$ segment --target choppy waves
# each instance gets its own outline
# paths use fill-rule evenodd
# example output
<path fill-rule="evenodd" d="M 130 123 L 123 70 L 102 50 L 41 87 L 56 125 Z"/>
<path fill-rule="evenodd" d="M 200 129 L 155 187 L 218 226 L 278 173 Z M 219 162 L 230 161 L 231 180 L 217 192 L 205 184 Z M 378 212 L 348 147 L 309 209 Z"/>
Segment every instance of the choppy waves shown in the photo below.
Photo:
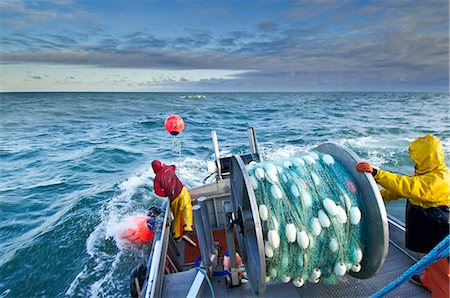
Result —
<path fill-rule="evenodd" d="M 340 143 L 351 148 L 362 158 L 371 162 L 376 166 L 407 175 L 414 170 L 407 151 L 410 141 L 422 134 L 431 133 L 441 136 L 449 162 L 450 138 L 448 112 L 448 94 L 382 93 L 270 93 L 266 94 L 238 93 L 207 93 L 201 101 L 178 98 L 179 94 L 130 94 L 124 93 L 74 94 L 10 94 L 1 99 L 5 101 L 0 138 L 0 250 L 0 297 L 32 296 L 107 297 L 128 296 L 128 276 L 133 266 L 144 260 L 149 248 L 134 248 L 122 243 L 117 236 L 123 228 L 123 223 L 129 216 L 146 213 L 148 207 L 162 202 L 153 192 L 150 162 L 156 158 L 176 165 L 179 178 L 189 187 L 200 186 L 207 175 L 206 162 L 214 157 L 209 131 L 217 130 L 222 156 L 249 152 L 246 127 L 255 127 L 262 157 L 266 160 L 276 160 L 302 155 L 324 142 L 331 141 Z M 181 114 L 186 122 L 185 131 L 175 139 L 181 142 L 181 156 L 172 149 L 173 138 L 163 129 L 164 118 L 171 114 Z M 403 205 L 393 207 L 401 212 Z"/>

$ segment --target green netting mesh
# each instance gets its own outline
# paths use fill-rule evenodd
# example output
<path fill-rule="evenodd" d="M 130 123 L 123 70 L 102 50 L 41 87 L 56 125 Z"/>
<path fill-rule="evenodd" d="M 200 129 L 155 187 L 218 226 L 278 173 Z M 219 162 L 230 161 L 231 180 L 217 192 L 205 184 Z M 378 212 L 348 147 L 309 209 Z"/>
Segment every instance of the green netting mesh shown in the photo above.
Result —
<path fill-rule="evenodd" d="M 326 283 L 335 283 L 350 270 L 357 272 L 361 269 L 363 227 L 362 227 L 360 195 L 354 183 L 344 167 L 333 159 L 331 155 L 313 152 L 301 157 L 282 161 L 258 163 L 251 162 L 247 167 L 258 205 L 263 231 L 267 281 L 280 282 L 292 281 L 294 285 L 300 287 L 307 281 L 316 283 L 321 280 Z"/>

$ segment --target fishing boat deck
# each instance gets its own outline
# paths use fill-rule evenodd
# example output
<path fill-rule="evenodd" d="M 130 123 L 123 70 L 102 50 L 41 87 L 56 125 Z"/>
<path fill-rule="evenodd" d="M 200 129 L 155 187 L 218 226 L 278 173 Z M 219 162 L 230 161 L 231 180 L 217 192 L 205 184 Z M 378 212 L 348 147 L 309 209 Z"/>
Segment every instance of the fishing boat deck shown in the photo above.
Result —
<path fill-rule="evenodd" d="M 395 245 L 391 243 L 389 247 L 389 252 L 384 264 L 379 273 L 368 279 L 357 279 L 347 275 L 338 283 L 334 285 L 314 284 L 307 283 L 303 288 L 296 288 L 292 283 L 284 284 L 267 283 L 265 297 L 292 297 L 296 296 L 313 297 L 367 297 L 373 294 L 403 274 L 403 273 L 416 262 L 402 250 Z M 162 297 L 186 297 L 198 271 L 194 268 L 193 269 L 175 274 L 165 275 L 163 285 Z M 227 287 L 223 277 L 213 277 L 211 281 L 215 297 L 256 297 L 247 283 L 240 286 L 232 288 Z M 400 285 L 393 291 L 386 296 L 388 297 L 431 297 L 431 294 L 425 289 L 409 282 Z M 212 297 L 211 290 L 205 282 L 200 293 L 199 297 Z"/>
<path fill-rule="evenodd" d="M 389 250 L 384 263 L 379 272 L 371 278 L 365 279 L 359 279 L 346 275 L 335 285 L 316 284 L 306 283 L 302 288 L 297 288 L 291 283 L 286 284 L 280 283 L 267 283 L 264 297 L 295 297 L 299 296 L 312 297 L 367 297 L 375 293 L 399 277 L 420 258 L 420 255 L 406 249 L 404 245 L 404 235 L 405 231 L 404 224 L 394 218 L 388 216 L 389 228 Z M 224 277 L 218 277 L 214 276 L 210 279 L 214 295 L 203 275 L 195 268 L 194 261 L 199 254 L 197 250 L 189 256 L 189 245 L 183 241 L 176 243 L 166 236 L 169 251 L 177 251 L 176 257 L 172 254 L 176 262 L 181 265 L 182 271 L 171 274 L 158 273 L 160 280 L 159 285 L 161 291 L 154 296 L 161 297 L 216 297 L 256 297 L 248 282 L 236 287 L 228 288 Z M 219 242 L 222 253 L 227 249 L 225 239 L 219 239 L 218 233 L 225 228 L 225 216 L 222 205 L 222 201 L 230 199 L 229 185 L 225 180 L 219 183 L 191 190 L 194 204 L 199 195 L 207 197 L 209 221 L 214 233 L 214 239 Z M 432 297 L 426 289 L 406 281 L 390 293 L 386 297 Z M 192 295 L 192 288 L 197 288 Z M 215 270 L 220 271 L 220 265 Z M 192 239 L 197 240 L 195 234 Z M 153 297 L 153 295 L 146 295 L 146 297 Z"/>
<path fill-rule="evenodd" d="M 245 187 L 238 183 L 240 171 L 232 169 L 241 167 L 236 158 L 230 160 L 220 159 L 217 137 L 214 131 L 212 135 L 216 158 L 217 176 L 216 182 L 203 185 L 189 190 L 195 210 L 194 213 L 199 239 L 193 234 L 192 239 L 199 247 L 195 248 L 183 241 L 177 243 L 170 237 L 171 221 L 173 217 L 169 207 L 166 208 L 162 231 L 155 234 L 154 246 L 147 265 L 149 269 L 143 289 L 144 297 L 256 297 L 252 289 L 264 291 L 264 287 L 259 283 L 260 273 L 253 274 L 260 268 L 248 267 L 247 272 L 257 286 L 248 282 L 235 287 L 227 287 L 231 284 L 238 284 L 238 268 L 232 268 L 231 276 L 215 276 L 213 272 L 222 271 L 222 257 L 227 250 L 233 255 L 235 250 L 240 253 L 235 224 L 242 224 L 241 229 L 246 231 L 246 237 L 252 237 L 251 231 L 255 228 L 250 225 L 244 226 L 242 218 L 236 219 L 247 211 L 249 202 L 235 199 L 244 197 L 239 191 Z M 384 217 L 372 217 L 375 225 L 383 221 L 383 227 L 376 231 L 383 231 L 383 237 L 379 236 L 378 241 L 383 243 L 383 258 L 372 273 L 365 279 L 358 279 L 346 274 L 337 284 L 331 285 L 306 283 L 302 288 L 297 288 L 291 283 L 265 283 L 265 292 L 260 296 L 269 297 L 368 297 L 374 294 L 399 277 L 422 257 L 404 247 L 405 224 L 392 217 L 384 215 Z M 389 293 L 387 297 L 432 297 L 426 289 L 409 282 L 405 282 Z M 343 149 L 331 144 L 321 148 L 325 151 L 333 149 L 341 159 L 354 162 L 356 157 Z M 249 128 L 249 138 L 252 154 L 243 156 L 249 160 L 259 160 L 256 139 L 253 129 Z M 245 241 L 242 253 L 246 254 L 255 253 L 255 249 L 261 250 L 256 245 L 250 246 Z M 239 206 L 238 216 L 231 211 L 230 201 Z M 236 188 L 232 192 L 230 182 L 232 180 Z M 365 183 L 365 187 L 373 188 L 372 183 Z M 259 266 L 253 260 L 248 266 Z M 200 254 L 206 263 L 200 262 Z M 387 242 L 387 234 L 389 238 L 389 246 Z M 385 229 L 389 226 L 389 232 Z M 250 241 L 256 241 L 253 237 Z"/>
<path fill-rule="evenodd" d="M 333 285 L 313 284 L 307 283 L 303 288 L 296 288 L 292 283 L 286 284 L 267 284 L 265 297 L 292 297 L 296 296 L 313 297 L 367 297 L 375 293 L 386 285 L 393 281 L 414 264 L 414 261 L 406 255 L 398 248 L 390 243 L 389 252 L 384 265 L 378 274 L 371 278 L 367 279 L 357 279 L 347 275 L 337 284 Z M 216 297 L 255 297 L 247 283 L 235 288 L 227 288 L 224 283 L 223 278 L 213 278 L 212 282 Z M 387 297 L 431 297 L 431 294 L 425 289 L 409 282 L 406 282 L 387 295 Z M 209 287 L 203 287 L 201 294 L 202 297 L 207 297 L 211 295 Z"/>

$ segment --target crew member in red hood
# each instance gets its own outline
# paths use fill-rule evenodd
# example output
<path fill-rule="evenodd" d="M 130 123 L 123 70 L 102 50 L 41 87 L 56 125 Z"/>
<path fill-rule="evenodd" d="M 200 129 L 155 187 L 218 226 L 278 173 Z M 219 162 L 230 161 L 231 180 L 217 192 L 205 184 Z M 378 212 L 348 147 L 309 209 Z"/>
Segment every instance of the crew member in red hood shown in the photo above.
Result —
<path fill-rule="evenodd" d="M 174 220 L 172 226 L 172 232 L 173 238 L 177 240 L 187 232 L 193 232 L 193 226 L 192 207 L 190 194 L 175 174 L 176 169 L 174 165 L 167 165 L 158 160 L 154 160 L 152 163 L 152 167 L 155 174 L 154 183 L 154 190 L 157 195 L 163 197 L 168 197 L 170 201 L 170 206 L 174 214 Z"/>

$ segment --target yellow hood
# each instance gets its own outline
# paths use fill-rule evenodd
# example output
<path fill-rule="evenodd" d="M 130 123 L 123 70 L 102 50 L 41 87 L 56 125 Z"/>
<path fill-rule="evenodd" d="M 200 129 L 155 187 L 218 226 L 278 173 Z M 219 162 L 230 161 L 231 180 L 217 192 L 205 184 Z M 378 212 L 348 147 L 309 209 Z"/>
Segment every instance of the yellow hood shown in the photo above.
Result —
<path fill-rule="evenodd" d="M 429 172 L 440 168 L 445 167 L 444 155 L 444 151 L 443 146 L 439 138 L 428 134 L 423 137 L 419 137 L 410 144 L 409 150 L 409 154 L 412 160 L 416 166 L 416 174 L 424 174 Z"/>

